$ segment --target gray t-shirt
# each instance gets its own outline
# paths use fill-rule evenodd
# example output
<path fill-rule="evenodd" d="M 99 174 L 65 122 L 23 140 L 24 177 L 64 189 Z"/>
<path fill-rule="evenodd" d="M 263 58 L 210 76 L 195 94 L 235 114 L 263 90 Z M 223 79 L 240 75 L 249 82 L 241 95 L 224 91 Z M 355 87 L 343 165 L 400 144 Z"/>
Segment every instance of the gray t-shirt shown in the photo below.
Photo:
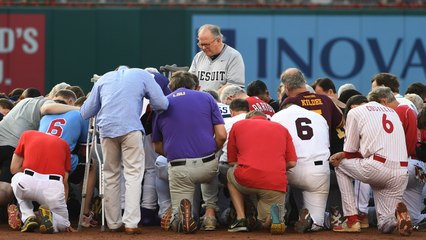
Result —
<path fill-rule="evenodd" d="M 189 72 L 197 75 L 200 83 L 201 90 L 207 89 L 218 90 L 219 88 L 227 83 L 231 83 L 244 87 L 245 85 L 245 67 L 242 56 L 238 51 L 231 47 L 227 45 L 225 45 L 223 50 L 217 58 L 213 60 L 209 57 L 202 51 L 198 52 L 195 56 L 190 67 Z"/>
<path fill-rule="evenodd" d="M 3 119 L 0 123 L 0 146 L 9 146 L 16 147 L 20 137 L 23 132 L 27 130 L 37 130 L 39 127 L 40 120 L 42 116 L 40 110 L 41 107 L 44 103 L 49 102 L 53 103 L 54 101 L 46 99 L 43 97 L 38 97 L 36 98 L 27 98 L 20 101 Z"/>

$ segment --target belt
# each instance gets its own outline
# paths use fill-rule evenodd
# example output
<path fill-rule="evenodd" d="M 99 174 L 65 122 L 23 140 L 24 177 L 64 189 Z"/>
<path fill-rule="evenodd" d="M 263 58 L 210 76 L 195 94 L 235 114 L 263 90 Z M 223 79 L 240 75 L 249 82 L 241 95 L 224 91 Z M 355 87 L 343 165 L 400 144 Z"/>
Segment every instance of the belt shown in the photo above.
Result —
<path fill-rule="evenodd" d="M 48 175 L 48 179 L 51 180 L 55 180 L 60 181 L 60 177 L 55 175 Z M 34 172 L 30 170 L 25 170 L 24 173 L 31 176 L 34 176 Z"/>
<path fill-rule="evenodd" d="M 321 165 L 323 165 L 323 161 L 314 161 L 314 165 L 316 166 Z"/>
<path fill-rule="evenodd" d="M 373 160 L 375 160 L 379 162 L 384 163 L 386 162 L 386 158 L 380 157 L 382 156 L 374 155 L 373 156 Z M 400 162 L 400 166 L 402 167 L 406 167 L 408 166 L 408 162 L 406 161 L 402 161 L 404 162 Z"/>
<path fill-rule="evenodd" d="M 181 161 L 181 160 L 179 161 L 170 161 L 170 165 L 173 166 L 179 166 L 186 165 L 186 160 Z M 206 163 L 211 161 L 215 159 L 215 154 L 212 155 L 201 159 L 203 163 Z"/>

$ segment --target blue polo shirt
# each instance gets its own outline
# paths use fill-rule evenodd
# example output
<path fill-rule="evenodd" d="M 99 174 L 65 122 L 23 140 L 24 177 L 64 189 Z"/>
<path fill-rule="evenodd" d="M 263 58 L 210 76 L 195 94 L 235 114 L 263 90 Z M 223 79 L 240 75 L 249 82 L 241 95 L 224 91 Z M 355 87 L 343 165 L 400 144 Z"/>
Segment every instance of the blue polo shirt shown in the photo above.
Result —
<path fill-rule="evenodd" d="M 154 142 L 162 141 L 165 154 L 169 161 L 184 158 L 195 158 L 207 156 L 213 154 L 217 148 L 214 138 L 214 125 L 220 124 L 224 124 L 224 121 L 217 105 L 217 104 L 211 95 L 207 93 L 183 88 L 179 88 L 167 96 L 169 103 L 169 108 L 164 112 L 155 117 L 153 125 L 153 133 L 152 138 Z"/>

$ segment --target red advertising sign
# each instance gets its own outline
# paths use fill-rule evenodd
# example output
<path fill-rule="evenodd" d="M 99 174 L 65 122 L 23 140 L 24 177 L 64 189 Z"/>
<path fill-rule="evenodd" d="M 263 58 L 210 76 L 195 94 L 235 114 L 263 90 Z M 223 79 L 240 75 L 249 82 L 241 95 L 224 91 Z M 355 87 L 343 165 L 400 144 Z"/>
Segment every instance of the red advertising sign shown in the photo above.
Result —
<path fill-rule="evenodd" d="M 42 14 L 0 14 L 0 91 L 7 94 L 15 88 L 24 88 L 33 87 L 38 89 L 44 94 L 45 76 L 45 16 Z"/>

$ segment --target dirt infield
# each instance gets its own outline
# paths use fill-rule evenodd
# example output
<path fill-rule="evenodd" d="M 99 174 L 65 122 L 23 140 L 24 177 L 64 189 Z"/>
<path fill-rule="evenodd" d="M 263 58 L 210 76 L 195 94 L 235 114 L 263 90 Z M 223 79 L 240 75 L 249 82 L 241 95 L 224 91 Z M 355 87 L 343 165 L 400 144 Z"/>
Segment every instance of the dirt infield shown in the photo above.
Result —
<path fill-rule="evenodd" d="M 336 233 L 329 231 L 325 231 L 313 233 L 299 234 L 290 229 L 283 235 L 271 235 L 266 232 L 231 233 L 228 233 L 225 228 L 210 232 L 199 231 L 194 234 L 185 234 L 170 232 L 165 232 L 159 227 L 142 227 L 143 233 L 140 235 L 128 235 L 124 233 L 101 232 L 99 228 L 84 229 L 80 232 L 74 233 L 60 233 L 48 235 L 43 235 L 39 233 L 21 233 L 18 231 L 13 231 L 3 224 L 4 225 L 0 225 L 0 239 L 3 240 L 26 239 L 42 240 L 53 239 L 74 239 L 78 240 L 89 239 L 121 239 L 176 239 L 286 239 L 313 239 L 317 240 L 350 239 L 362 240 L 387 239 L 426 239 L 426 232 L 415 232 L 409 237 L 401 237 L 398 233 L 390 234 L 380 234 L 375 228 L 363 229 L 361 233 Z"/>

